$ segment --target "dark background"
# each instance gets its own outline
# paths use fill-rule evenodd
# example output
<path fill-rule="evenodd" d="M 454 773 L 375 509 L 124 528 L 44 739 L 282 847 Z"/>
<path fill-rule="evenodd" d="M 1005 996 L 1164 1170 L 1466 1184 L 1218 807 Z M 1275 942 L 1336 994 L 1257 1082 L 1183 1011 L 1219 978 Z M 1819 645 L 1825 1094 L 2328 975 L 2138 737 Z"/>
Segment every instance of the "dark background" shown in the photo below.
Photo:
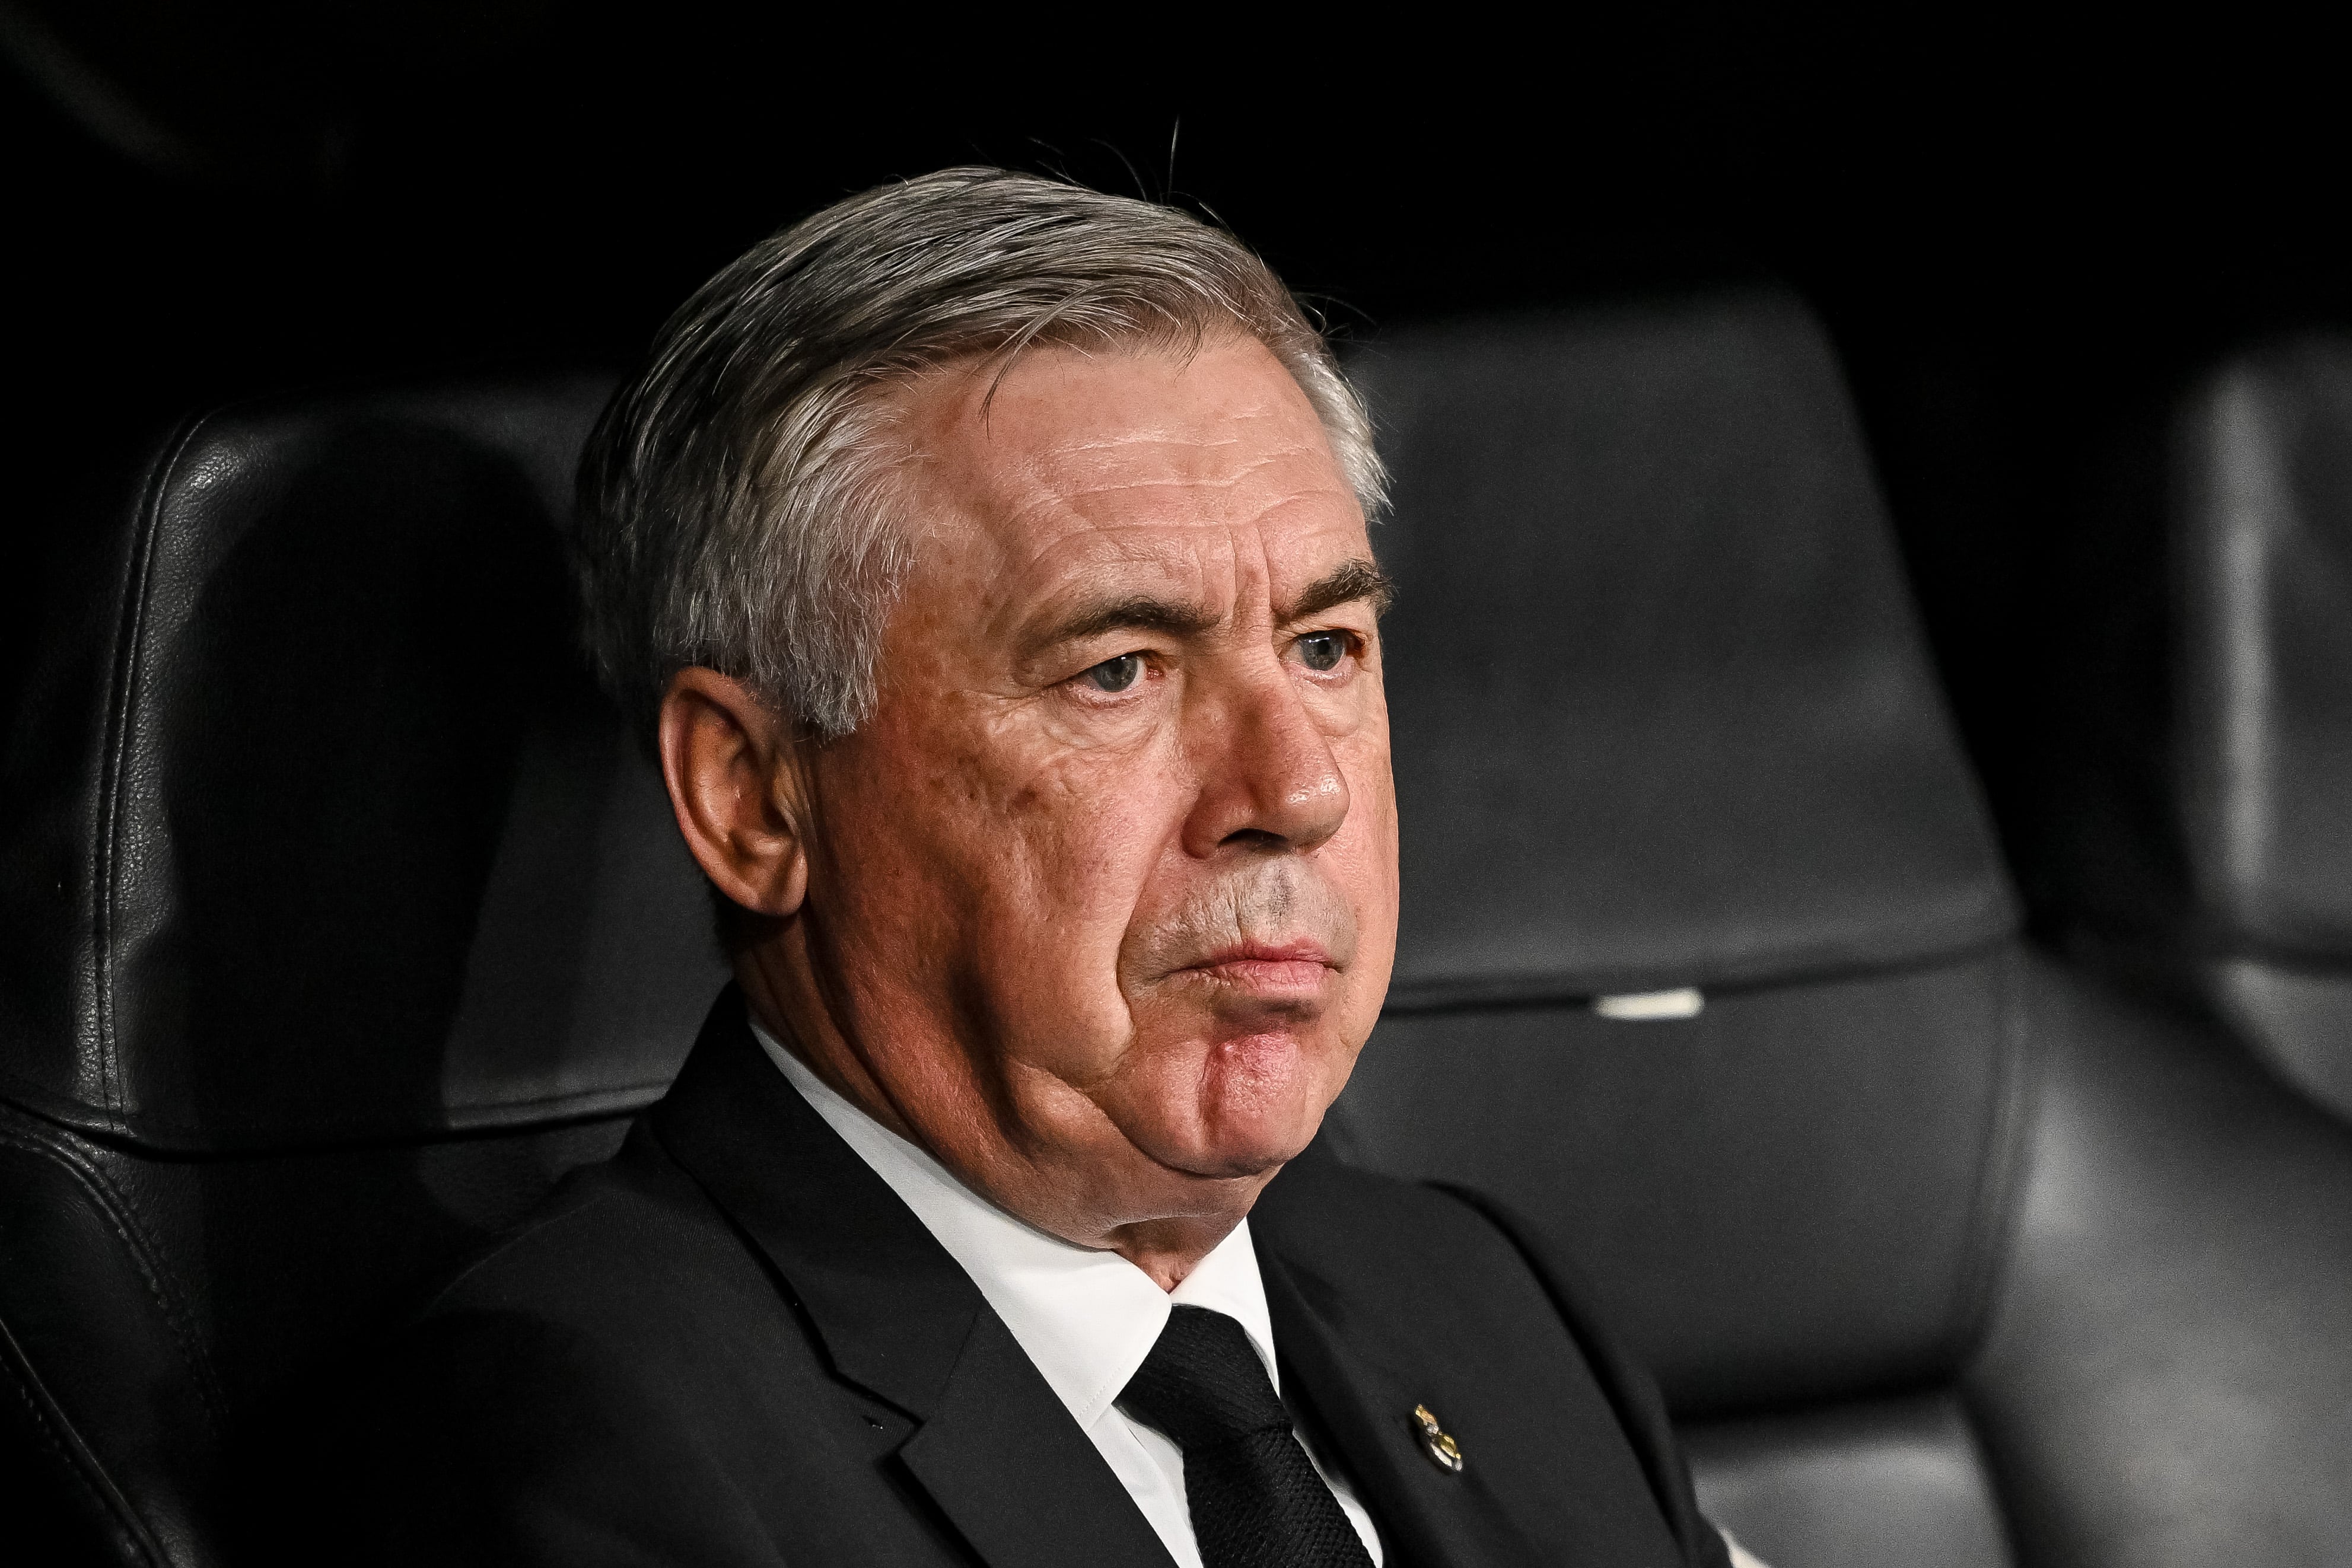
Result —
<path fill-rule="evenodd" d="M 1475 309 L 1536 308 L 1759 277 L 1792 284 L 1820 311 L 1847 361 L 1955 706 L 2032 892 L 2035 842 L 2064 828 L 2046 779 L 2086 719 L 2078 672 L 2103 661 L 2093 685 L 2130 678 L 2162 573 L 2147 457 L 2163 409 L 2228 346 L 2352 315 L 2352 250 L 2342 232 L 2347 121 L 2327 39 L 2269 26 L 2244 10 L 2147 19 L 1914 7 L 1898 21 L 1685 5 L 1481 19 L 1465 9 L 1291 26 L 1226 6 L 1069 17 L 995 12 L 952 23 L 900 11 L 570 6 L 549 0 L 251 5 L 0 0 L 0 125 L 10 282 L 9 500 L 0 539 L 0 671 L 12 692 L 37 642 L 42 560 L 70 524 L 69 498 L 186 405 L 258 388 L 475 364 L 626 365 L 687 290 L 753 239 L 847 191 L 955 162 L 1004 162 L 1195 204 L 1231 225 L 1349 335 Z"/>

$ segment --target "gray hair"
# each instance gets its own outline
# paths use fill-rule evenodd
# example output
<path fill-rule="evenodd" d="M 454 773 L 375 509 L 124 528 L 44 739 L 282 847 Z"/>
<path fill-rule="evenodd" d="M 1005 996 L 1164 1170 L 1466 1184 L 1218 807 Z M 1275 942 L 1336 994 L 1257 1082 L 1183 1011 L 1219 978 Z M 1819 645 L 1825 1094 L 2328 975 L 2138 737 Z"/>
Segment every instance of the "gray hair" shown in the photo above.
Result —
<path fill-rule="evenodd" d="M 616 393 L 592 434 L 582 464 L 576 551 L 590 651 L 606 685 L 646 734 L 676 671 L 700 664 L 745 681 L 764 702 L 820 739 L 846 735 L 871 715 L 882 626 L 906 577 L 913 544 L 898 513 L 897 450 L 882 408 L 887 391 L 952 361 L 1011 358 L 1040 343 L 1085 349 L 1195 347 L 1208 335 L 1243 333 L 1265 344 L 1288 370 L 1317 412 L 1341 470 L 1370 517 L 1382 506 L 1385 480 L 1364 410 L 1319 332 L 1266 265 L 1232 235 L 1170 207 L 985 167 L 948 170 L 849 197 L 762 242 L 709 280 L 664 326 L 646 370 Z"/>

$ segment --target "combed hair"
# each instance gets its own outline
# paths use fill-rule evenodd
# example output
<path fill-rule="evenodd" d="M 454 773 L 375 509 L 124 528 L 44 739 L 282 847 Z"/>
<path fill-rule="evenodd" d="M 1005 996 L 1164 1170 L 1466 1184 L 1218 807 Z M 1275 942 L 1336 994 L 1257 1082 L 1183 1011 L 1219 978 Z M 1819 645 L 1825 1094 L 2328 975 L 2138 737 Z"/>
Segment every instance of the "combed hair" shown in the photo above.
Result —
<path fill-rule="evenodd" d="M 1289 370 L 1318 413 L 1343 474 L 1370 517 L 1381 507 L 1385 482 L 1364 410 L 1318 332 L 1270 268 L 1232 235 L 1171 207 L 994 169 L 967 166 L 872 190 L 836 204 L 758 245 L 704 285 L 666 324 L 642 372 L 615 394 L 592 434 L 582 463 L 576 551 L 590 651 L 608 687 L 647 737 L 669 679 L 682 667 L 705 665 L 745 682 L 763 701 L 819 740 L 849 734 L 872 712 L 882 626 L 908 572 L 913 541 L 894 476 L 900 454 L 883 410 L 890 390 L 951 362 L 1010 361 L 1030 346 L 1194 349 L 1207 337 L 1238 332 L 1258 340 Z"/>

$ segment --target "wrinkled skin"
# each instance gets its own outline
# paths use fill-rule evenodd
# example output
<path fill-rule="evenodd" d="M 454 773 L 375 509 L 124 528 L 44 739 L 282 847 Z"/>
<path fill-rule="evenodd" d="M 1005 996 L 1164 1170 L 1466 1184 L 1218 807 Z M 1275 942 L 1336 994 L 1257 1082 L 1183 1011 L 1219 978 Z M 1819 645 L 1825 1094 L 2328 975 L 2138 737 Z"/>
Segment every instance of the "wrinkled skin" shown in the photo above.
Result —
<path fill-rule="evenodd" d="M 877 709 L 854 735 L 809 747 L 736 682 L 702 668 L 675 677 L 660 719 L 664 768 L 688 842 L 720 890 L 761 917 L 735 967 L 757 1014 L 824 1080 L 1010 1213 L 1076 1244 L 1117 1249 L 1169 1289 L 1244 1216 L 1267 1180 L 1311 1140 L 1371 1029 L 1390 977 L 1397 906 L 1396 827 L 1376 616 L 1382 595 L 1362 517 L 1305 395 L 1255 341 L 1213 340 L 1194 353 L 1029 351 L 1011 367 L 959 366 L 895 394 L 913 500 L 915 566 L 884 631 Z"/>

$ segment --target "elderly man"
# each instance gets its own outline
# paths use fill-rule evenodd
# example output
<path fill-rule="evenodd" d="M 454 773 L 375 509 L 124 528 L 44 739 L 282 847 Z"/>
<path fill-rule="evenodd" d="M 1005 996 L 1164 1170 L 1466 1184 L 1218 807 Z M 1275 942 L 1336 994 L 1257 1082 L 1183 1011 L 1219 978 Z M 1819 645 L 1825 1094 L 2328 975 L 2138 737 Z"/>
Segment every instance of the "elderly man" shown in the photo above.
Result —
<path fill-rule="evenodd" d="M 676 1085 L 610 1164 L 584 1173 L 447 1290 L 410 1339 L 376 1412 L 372 1535 L 400 1563 L 1184 1564 L 1723 1563 L 1651 1393 L 1549 1272 L 1459 1199 L 1350 1171 L 1311 1146 L 1376 1019 L 1391 971 L 1399 880 L 1378 616 L 1389 592 L 1366 534 L 1382 484 L 1364 412 L 1287 291 L 1234 239 L 1169 209 L 992 171 L 961 169 L 853 197 L 753 249 L 689 300 L 597 429 L 583 467 L 579 550 L 592 646 L 611 685 L 656 745 L 680 830 L 715 891 L 738 983 L 719 1000 Z"/>

